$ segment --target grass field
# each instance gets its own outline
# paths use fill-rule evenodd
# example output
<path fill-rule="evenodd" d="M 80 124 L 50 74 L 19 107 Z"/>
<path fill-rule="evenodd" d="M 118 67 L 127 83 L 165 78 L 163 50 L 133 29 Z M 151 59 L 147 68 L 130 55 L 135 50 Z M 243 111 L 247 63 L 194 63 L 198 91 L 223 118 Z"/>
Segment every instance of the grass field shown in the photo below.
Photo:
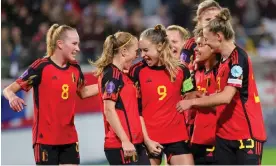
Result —
<path fill-rule="evenodd" d="M 276 165 L 276 148 L 265 148 L 264 151 L 263 156 L 262 165 Z"/>

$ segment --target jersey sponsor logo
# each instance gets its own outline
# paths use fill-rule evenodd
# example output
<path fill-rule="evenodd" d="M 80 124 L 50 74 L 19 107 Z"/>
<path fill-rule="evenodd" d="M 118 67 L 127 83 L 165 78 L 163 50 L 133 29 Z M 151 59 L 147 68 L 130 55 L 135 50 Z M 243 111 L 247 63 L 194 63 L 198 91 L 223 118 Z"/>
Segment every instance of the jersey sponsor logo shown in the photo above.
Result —
<path fill-rule="evenodd" d="M 52 80 L 57 80 L 58 79 L 57 76 L 52 76 Z"/>
<path fill-rule="evenodd" d="M 150 78 L 149 77 L 146 81 L 146 83 L 152 82 L 152 79 Z"/>
<path fill-rule="evenodd" d="M 231 72 L 232 76 L 237 78 L 241 76 L 243 73 L 243 71 L 241 67 L 237 65 L 236 65 L 232 67 Z"/>
<path fill-rule="evenodd" d="M 193 85 L 191 77 L 187 79 L 183 82 L 182 88 L 182 92 L 186 92 L 192 90 L 193 89 Z"/>
<path fill-rule="evenodd" d="M 106 86 L 106 92 L 109 94 L 113 93 L 115 89 L 115 84 L 111 81 L 109 81 Z"/>
<path fill-rule="evenodd" d="M 28 75 L 28 70 L 26 70 L 20 77 L 21 79 Z"/>

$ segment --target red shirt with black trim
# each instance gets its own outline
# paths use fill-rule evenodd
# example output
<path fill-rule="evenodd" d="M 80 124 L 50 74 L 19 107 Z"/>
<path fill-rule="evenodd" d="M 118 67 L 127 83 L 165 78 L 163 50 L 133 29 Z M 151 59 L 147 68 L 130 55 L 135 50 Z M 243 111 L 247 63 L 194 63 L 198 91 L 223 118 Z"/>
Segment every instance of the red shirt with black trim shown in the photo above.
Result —
<path fill-rule="evenodd" d="M 229 58 L 221 62 L 219 66 L 217 78 L 217 92 L 223 91 L 226 86 L 231 86 L 236 87 L 237 91 L 229 105 L 217 107 L 217 112 L 219 119 L 218 118 L 217 135 L 220 137 L 228 140 L 253 139 L 261 141 L 265 141 L 267 137 L 266 136 L 265 128 L 261 105 L 255 81 L 253 72 L 252 63 L 246 52 L 242 49 L 240 47 L 236 46 Z"/>
<path fill-rule="evenodd" d="M 130 76 L 135 83 L 139 90 L 140 94 L 138 99 L 140 115 L 143 116 L 148 134 L 151 139 L 158 142 L 163 144 L 167 143 L 171 143 L 189 139 L 187 129 L 185 124 L 184 117 L 183 113 L 179 113 L 176 109 L 176 104 L 182 99 L 182 95 L 181 91 L 182 87 L 186 92 L 193 89 L 193 84 L 192 86 L 189 70 L 183 66 L 179 68 L 175 81 L 171 81 L 168 71 L 166 70 L 164 66 L 157 66 L 149 67 L 146 62 L 142 61 L 133 66 L 130 70 L 129 73 Z"/>
<path fill-rule="evenodd" d="M 189 68 L 191 74 L 193 75 L 194 73 L 194 66 L 193 64 L 195 57 L 194 49 L 196 46 L 195 38 L 193 37 L 189 39 L 185 42 L 185 43 L 182 50 L 180 55 L 180 59 L 183 63 L 184 64 Z M 190 110 L 186 110 L 184 113 L 187 125 L 193 125 L 194 123 L 195 118 L 196 114 L 196 111 L 193 111 L 192 109 Z"/>
<path fill-rule="evenodd" d="M 191 141 L 192 143 L 204 145 L 215 145 L 216 125 L 217 123 L 216 110 L 209 108 L 198 108 L 200 109 L 195 109 L 197 110 L 195 119 L 194 124 L 194 129 Z M 216 78 L 217 66 L 213 66 L 215 67 L 208 71 L 204 69 L 197 70 L 195 74 L 195 78 L 196 82 L 197 90 L 206 93 L 206 95 L 211 95 L 215 93 L 216 93 Z"/>
<path fill-rule="evenodd" d="M 116 102 L 115 107 L 116 112 L 120 120 L 122 126 L 130 141 L 134 144 L 139 144 L 143 142 L 143 135 L 142 130 L 138 108 L 137 97 L 137 90 L 133 82 L 127 75 L 122 72 L 114 65 L 110 63 L 104 70 L 101 76 L 99 77 L 98 82 L 100 93 L 102 100 L 111 100 Z M 122 143 L 112 128 L 112 127 L 108 122 L 104 114 L 103 115 L 104 121 L 105 135 L 105 139 L 104 148 L 118 148 L 122 147 Z M 102 110 L 104 110 L 103 103 L 102 101 L 101 106 Z"/>
<path fill-rule="evenodd" d="M 74 123 L 75 108 L 76 104 L 77 93 L 84 85 L 84 77 L 80 67 L 76 62 L 67 63 L 66 67 L 62 68 L 58 66 L 49 58 L 41 58 L 32 63 L 29 67 L 16 81 L 24 91 L 28 91 L 33 87 L 34 110 L 32 135 L 33 133 L 33 144 L 38 143 L 52 145 L 60 145 L 78 142 L 77 134 Z"/>

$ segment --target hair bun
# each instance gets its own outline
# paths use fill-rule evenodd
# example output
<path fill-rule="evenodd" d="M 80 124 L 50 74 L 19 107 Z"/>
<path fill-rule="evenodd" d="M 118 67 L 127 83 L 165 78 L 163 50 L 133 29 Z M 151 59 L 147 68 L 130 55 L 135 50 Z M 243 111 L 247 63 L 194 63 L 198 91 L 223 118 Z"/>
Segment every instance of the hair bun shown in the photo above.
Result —
<path fill-rule="evenodd" d="M 161 31 L 162 30 L 162 26 L 163 25 L 159 24 L 155 26 L 154 29 L 156 31 Z"/>
<path fill-rule="evenodd" d="M 216 16 L 218 19 L 226 22 L 226 21 L 230 20 L 231 16 L 230 12 L 228 8 L 223 8 L 217 16 Z"/>

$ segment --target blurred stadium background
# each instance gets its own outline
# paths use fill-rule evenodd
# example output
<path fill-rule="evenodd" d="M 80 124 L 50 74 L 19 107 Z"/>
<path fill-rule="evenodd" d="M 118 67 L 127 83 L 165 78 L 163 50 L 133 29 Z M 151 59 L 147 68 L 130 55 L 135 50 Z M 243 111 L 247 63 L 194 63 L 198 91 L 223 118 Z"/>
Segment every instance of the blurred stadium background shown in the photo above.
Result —
<path fill-rule="evenodd" d="M 46 48 L 45 37 L 47 30 L 52 23 L 67 24 L 77 28 L 81 39 L 81 53 L 79 60 L 88 83 L 91 84 L 96 82 L 96 78 L 91 75 L 92 66 L 88 65 L 87 58 L 94 60 L 100 54 L 103 42 L 106 36 L 120 30 L 128 31 L 138 36 L 140 32 L 159 23 L 165 26 L 172 24 L 180 25 L 190 30 L 195 26 L 192 20 L 199 0 L 1 0 L 1 76 L 2 90 L 17 77 L 36 59 L 45 55 Z M 230 9 L 233 17 L 233 23 L 236 33 L 236 43 L 247 50 L 253 62 L 259 93 L 261 99 L 268 137 L 264 150 L 263 164 L 276 164 L 276 59 L 276 0 L 217 0 L 221 5 Z M 34 163 L 31 141 L 32 105 L 32 92 L 27 93 L 20 92 L 18 93 L 28 104 L 21 113 L 15 113 L 11 111 L 7 100 L 2 96 L 1 101 L 1 132 L 2 136 L 1 149 L 2 164 L 19 165 L 24 164 L 29 165 Z M 96 96 L 82 101 L 78 101 L 76 120 L 76 125 L 79 135 L 81 164 L 107 164 L 105 158 L 103 150 L 103 139 L 104 133 L 101 113 L 98 106 L 99 100 Z"/>

